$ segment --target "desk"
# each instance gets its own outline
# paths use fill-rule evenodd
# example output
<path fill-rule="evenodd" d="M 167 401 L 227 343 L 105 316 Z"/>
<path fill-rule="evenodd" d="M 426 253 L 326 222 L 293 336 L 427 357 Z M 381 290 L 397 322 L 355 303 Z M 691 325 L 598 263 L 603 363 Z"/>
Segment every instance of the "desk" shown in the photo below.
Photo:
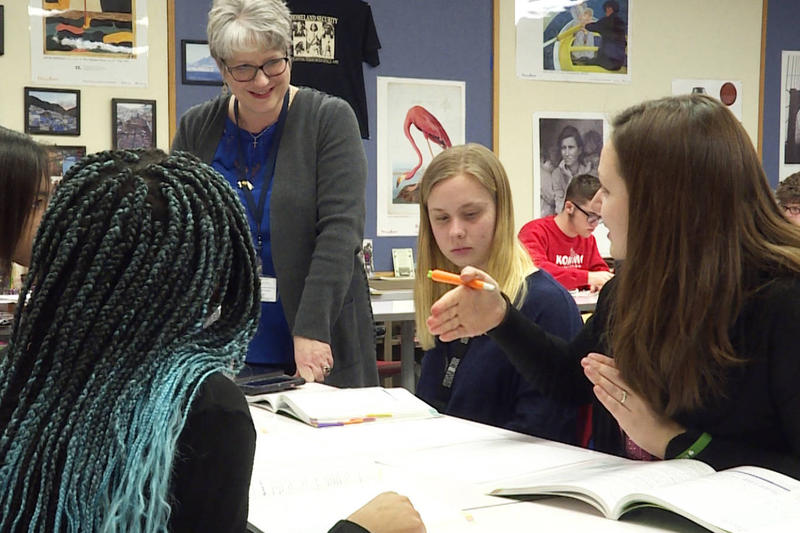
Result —
<path fill-rule="evenodd" d="M 509 475 L 575 461 L 602 454 L 447 416 L 431 419 L 379 422 L 327 428 L 314 428 L 287 417 L 251 407 L 257 434 L 255 461 L 250 491 L 249 522 L 265 532 L 325 532 L 339 519 L 347 516 L 381 491 L 393 490 L 409 496 L 425 522 L 428 533 L 564 531 L 652 533 L 659 532 L 708 532 L 695 524 L 670 513 L 635 513 L 623 521 L 605 519 L 591 507 L 575 500 L 558 498 L 521 502 L 485 495 L 486 487 Z"/>
<path fill-rule="evenodd" d="M 414 306 L 413 299 L 383 299 L 373 296 L 371 300 L 374 321 L 387 321 L 387 342 L 391 335 L 391 321 L 401 321 L 401 386 L 414 393 L 416 382 L 414 368 Z"/>

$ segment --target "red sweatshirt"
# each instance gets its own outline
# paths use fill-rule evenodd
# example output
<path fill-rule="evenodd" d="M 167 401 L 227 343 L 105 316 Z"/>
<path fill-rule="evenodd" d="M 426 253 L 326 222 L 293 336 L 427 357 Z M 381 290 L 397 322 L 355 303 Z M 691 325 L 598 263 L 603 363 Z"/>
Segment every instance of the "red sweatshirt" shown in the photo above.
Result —
<path fill-rule="evenodd" d="M 571 238 L 564 234 L 555 221 L 555 215 L 534 220 L 524 225 L 520 231 L 518 237 L 530 254 L 535 265 L 547 271 L 568 290 L 576 289 L 588 286 L 588 271 L 607 271 L 610 269 L 599 253 L 594 235 L 584 238 L 579 235 Z"/>

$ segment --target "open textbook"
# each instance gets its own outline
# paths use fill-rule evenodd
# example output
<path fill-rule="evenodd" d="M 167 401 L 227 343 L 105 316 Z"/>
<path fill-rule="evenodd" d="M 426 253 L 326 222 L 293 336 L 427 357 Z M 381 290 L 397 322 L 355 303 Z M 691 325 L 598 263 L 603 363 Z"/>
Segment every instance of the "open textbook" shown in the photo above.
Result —
<path fill-rule="evenodd" d="M 652 462 L 643 462 L 614 457 L 602 457 L 554 468 L 503 481 L 501 487 L 489 492 L 493 495 L 506 496 L 535 495 L 573 497 L 594 506 L 608 518 L 617 519 L 629 511 L 643 507 L 657 507 L 679 514 L 714 532 L 721 533 L 800 532 L 800 481 L 779 473 L 758 467 L 744 466 L 716 472 L 709 466 L 697 460 L 681 459 Z"/>
<path fill-rule="evenodd" d="M 355 388 L 337 388 L 307 384 L 293 390 L 247 397 L 250 403 L 277 412 L 286 413 L 314 427 L 340 426 L 350 424 L 402 418 L 430 418 L 440 415 L 437 411 L 404 388 L 387 388 L 377 387 Z"/>

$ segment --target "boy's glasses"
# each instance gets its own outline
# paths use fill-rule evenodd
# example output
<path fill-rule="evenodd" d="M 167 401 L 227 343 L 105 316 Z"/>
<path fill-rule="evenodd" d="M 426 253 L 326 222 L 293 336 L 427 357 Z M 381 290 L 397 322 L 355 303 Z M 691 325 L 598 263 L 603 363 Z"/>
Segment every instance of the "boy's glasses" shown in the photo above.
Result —
<path fill-rule="evenodd" d="M 588 224 L 593 224 L 602 222 L 602 216 L 595 213 L 588 212 L 582 208 L 578 205 L 573 203 L 574 207 L 577 208 L 581 212 L 586 215 Z"/>

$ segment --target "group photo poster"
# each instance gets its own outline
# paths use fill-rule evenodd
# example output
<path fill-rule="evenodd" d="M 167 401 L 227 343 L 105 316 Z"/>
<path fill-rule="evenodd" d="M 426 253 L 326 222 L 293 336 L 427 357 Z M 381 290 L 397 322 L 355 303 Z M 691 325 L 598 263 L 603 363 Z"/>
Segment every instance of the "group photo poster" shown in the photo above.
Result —
<path fill-rule="evenodd" d="M 112 3 L 101 0 L 29 0 L 31 63 L 31 80 L 37 83 L 65 85 L 95 85 L 102 86 L 147 87 L 148 81 L 147 0 L 118 0 Z"/>
<path fill-rule="evenodd" d="M 419 181 L 433 157 L 449 146 L 465 143 L 465 81 L 454 81 L 385 77 L 377 77 L 377 236 L 414 236 L 418 234 L 419 218 Z"/>
<path fill-rule="evenodd" d="M 779 181 L 800 170 L 800 112 L 800 51 L 784 51 L 782 52 L 781 71 L 780 121 L 779 164 Z"/>
<path fill-rule="evenodd" d="M 630 61 L 632 46 L 630 22 L 631 0 L 588 0 L 572 2 L 547 2 L 540 0 L 515 0 L 516 46 L 516 70 L 519 78 L 530 79 L 606 83 L 629 83 L 631 79 L 631 68 Z"/>

